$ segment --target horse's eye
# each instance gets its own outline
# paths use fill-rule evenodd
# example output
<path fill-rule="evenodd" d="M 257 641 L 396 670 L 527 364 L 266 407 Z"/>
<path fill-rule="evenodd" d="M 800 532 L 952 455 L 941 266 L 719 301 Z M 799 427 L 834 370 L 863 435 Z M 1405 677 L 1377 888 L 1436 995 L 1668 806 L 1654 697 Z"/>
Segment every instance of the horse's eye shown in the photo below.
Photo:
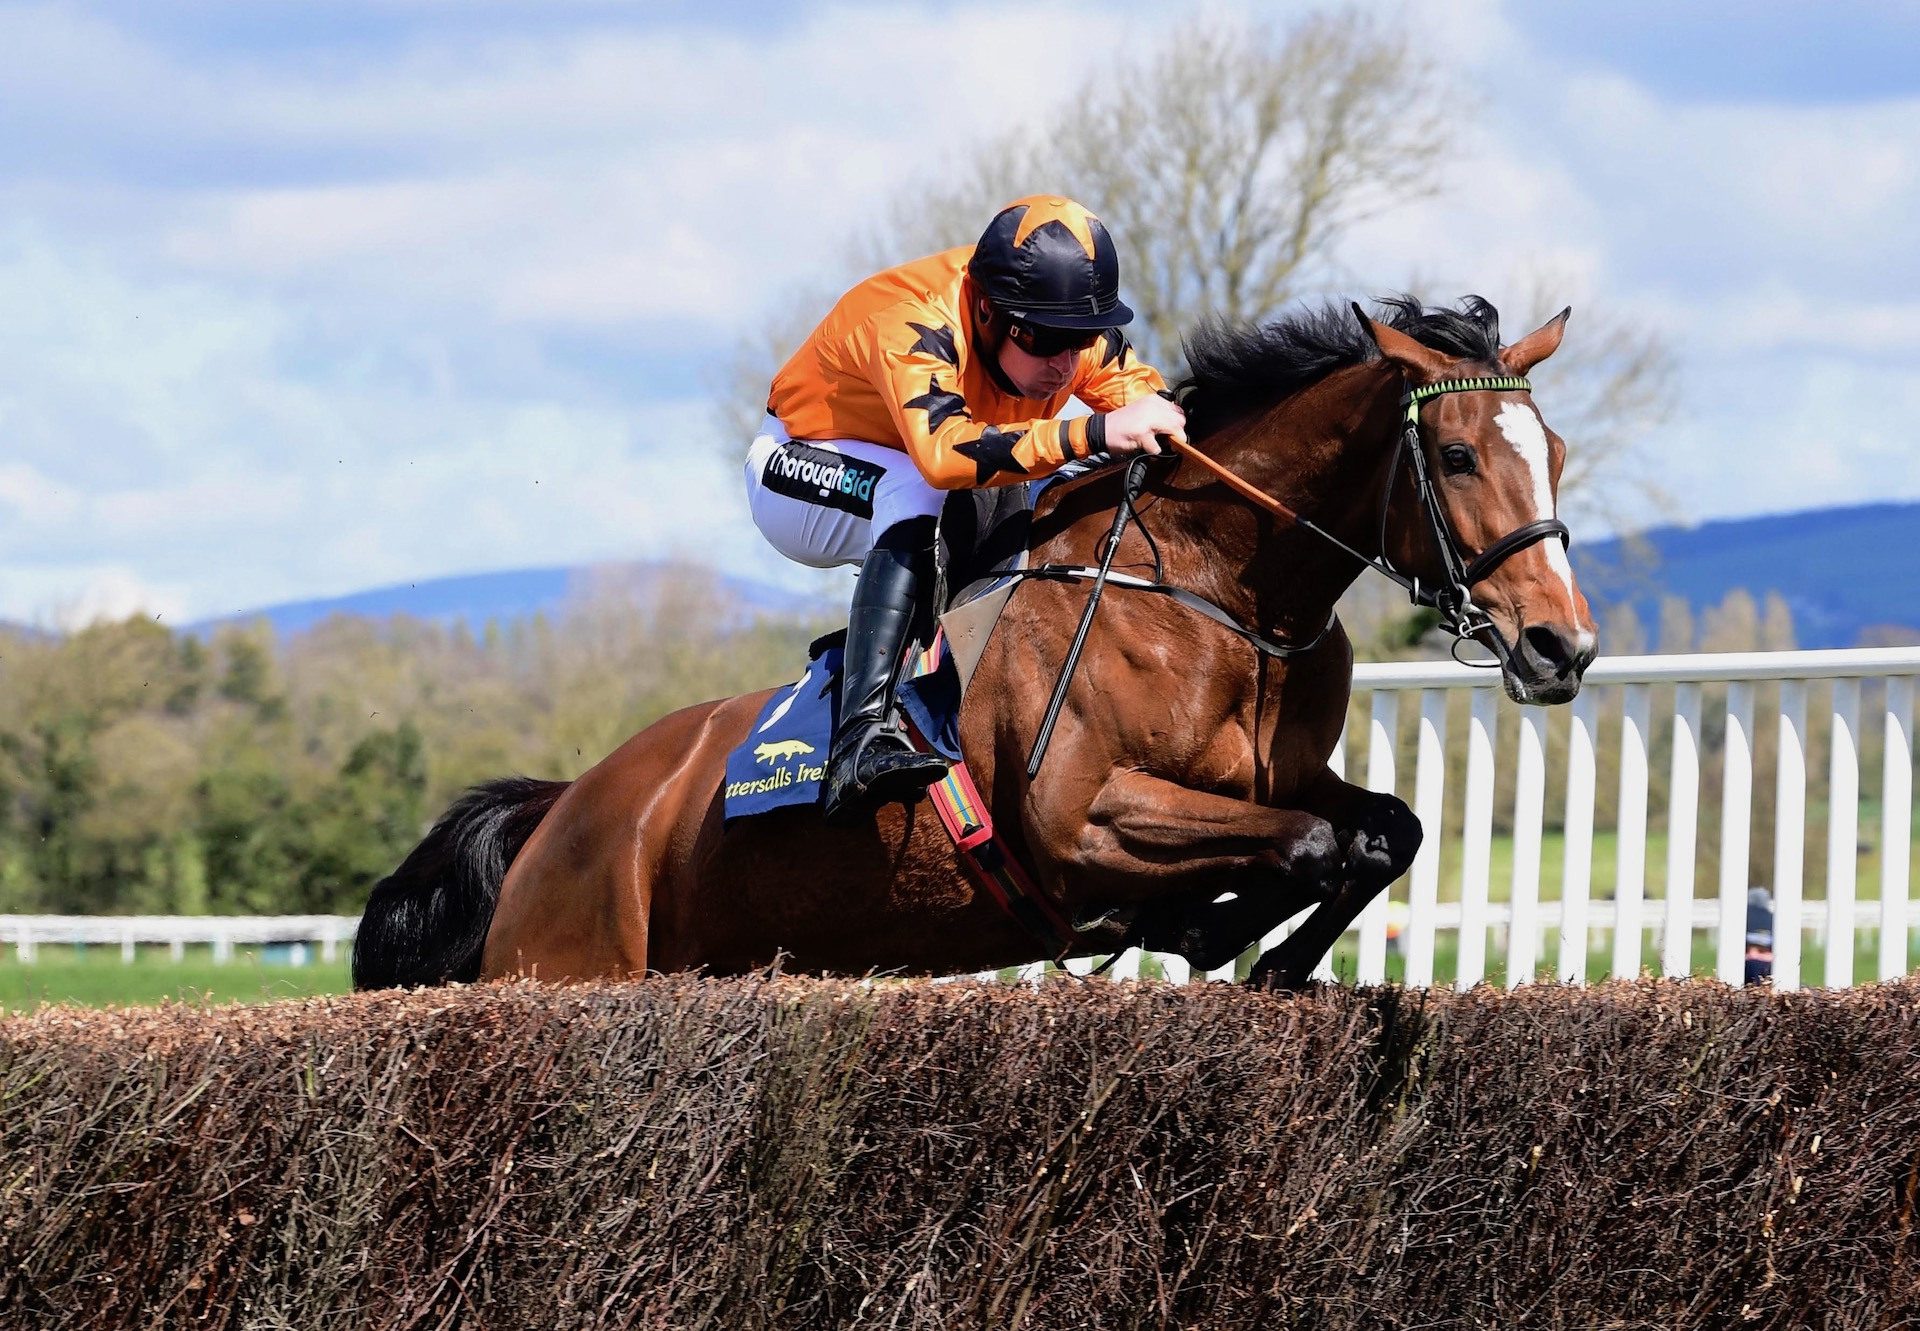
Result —
<path fill-rule="evenodd" d="M 1450 444 L 1442 447 L 1441 454 L 1446 473 L 1450 475 L 1465 475 L 1475 473 L 1477 464 L 1473 450 L 1465 444 Z"/>

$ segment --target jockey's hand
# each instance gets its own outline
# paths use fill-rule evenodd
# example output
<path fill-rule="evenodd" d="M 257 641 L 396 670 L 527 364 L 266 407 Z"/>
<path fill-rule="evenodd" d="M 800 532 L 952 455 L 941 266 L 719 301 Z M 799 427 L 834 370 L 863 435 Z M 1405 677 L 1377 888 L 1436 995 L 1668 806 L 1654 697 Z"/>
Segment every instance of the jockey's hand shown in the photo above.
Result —
<path fill-rule="evenodd" d="M 1104 426 L 1106 451 L 1116 457 L 1126 457 L 1141 453 L 1155 455 L 1168 451 L 1157 436 L 1170 436 L 1182 443 L 1186 442 L 1184 411 L 1177 404 L 1157 395 L 1147 395 L 1105 415 Z"/>

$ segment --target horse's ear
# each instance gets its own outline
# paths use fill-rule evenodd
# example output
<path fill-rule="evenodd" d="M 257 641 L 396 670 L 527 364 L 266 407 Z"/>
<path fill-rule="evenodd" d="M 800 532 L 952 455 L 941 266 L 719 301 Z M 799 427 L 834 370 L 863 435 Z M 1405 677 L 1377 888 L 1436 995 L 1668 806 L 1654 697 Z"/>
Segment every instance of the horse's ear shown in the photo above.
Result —
<path fill-rule="evenodd" d="M 1408 335 L 1369 317 L 1356 301 L 1351 308 L 1384 358 L 1397 366 L 1415 383 L 1428 383 L 1444 378 L 1454 362 L 1447 354 L 1427 346 Z"/>
<path fill-rule="evenodd" d="M 1502 349 L 1500 353 L 1501 364 L 1511 375 L 1524 377 L 1535 366 L 1553 354 L 1560 344 L 1571 310 L 1568 306 L 1541 327 L 1520 340 Z"/>

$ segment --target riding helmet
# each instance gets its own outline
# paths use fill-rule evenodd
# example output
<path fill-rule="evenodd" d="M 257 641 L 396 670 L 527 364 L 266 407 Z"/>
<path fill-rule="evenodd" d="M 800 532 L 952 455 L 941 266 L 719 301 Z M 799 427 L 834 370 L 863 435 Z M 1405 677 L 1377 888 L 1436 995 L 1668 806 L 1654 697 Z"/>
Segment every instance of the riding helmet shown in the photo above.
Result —
<path fill-rule="evenodd" d="M 1019 199 L 997 213 L 982 235 L 967 266 L 974 288 L 1014 321 L 1043 327 L 1094 330 L 1125 325 L 1133 319 L 1133 311 L 1119 299 L 1119 260 L 1113 240 L 1102 222 L 1078 203 L 1057 196 L 1037 195 Z"/>

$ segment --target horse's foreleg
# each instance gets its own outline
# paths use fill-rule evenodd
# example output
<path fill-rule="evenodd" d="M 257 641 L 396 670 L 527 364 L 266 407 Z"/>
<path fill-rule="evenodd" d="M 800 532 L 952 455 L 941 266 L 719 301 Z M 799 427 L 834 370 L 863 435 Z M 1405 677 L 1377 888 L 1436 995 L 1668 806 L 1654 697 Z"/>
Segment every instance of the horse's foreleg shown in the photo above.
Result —
<path fill-rule="evenodd" d="M 1337 891 L 1313 911 L 1295 932 L 1261 957 L 1248 977 L 1248 983 L 1278 988 L 1297 988 L 1306 982 L 1312 971 L 1373 897 L 1406 871 L 1423 842 L 1421 824 L 1405 803 L 1394 796 L 1352 785 L 1328 772 L 1320 782 L 1304 791 L 1300 802 L 1335 826 L 1343 852 L 1345 880 Z"/>
<path fill-rule="evenodd" d="M 1312 894 L 1324 895 L 1343 872 L 1344 853 L 1334 826 L 1318 815 L 1295 809 L 1278 809 L 1191 789 L 1134 770 L 1114 775 L 1095 797 L 1070 847 L 1058 858 L 1078 871 L 1073 876 L 1102 899 L 1142 900 L 1189 888 L 1212 887 L 1215 893 L 1257 887 L 1272 888 L 1278 878 L 1300 884 Z"/>
<path fill-rule="evenodd" d="M 1187 788 L 1136 771 L 1114 775 L 1082 816 L 1071 818 L 1074 829 L 1055 861 L 1069 866 L 1074 907 L 1142 902 L 1138 927 L 1149 950 L 1178 952 L 1203 969 L 1213 969 L 1236 956 L 1280 920 L 1331 894 L 1341 878 L 1344 853 L 1335 829 L 1323 818 L 1297 810 L 1277 809 Z M 1213 900 L 1230 891 L 1232 899 Z"/>

